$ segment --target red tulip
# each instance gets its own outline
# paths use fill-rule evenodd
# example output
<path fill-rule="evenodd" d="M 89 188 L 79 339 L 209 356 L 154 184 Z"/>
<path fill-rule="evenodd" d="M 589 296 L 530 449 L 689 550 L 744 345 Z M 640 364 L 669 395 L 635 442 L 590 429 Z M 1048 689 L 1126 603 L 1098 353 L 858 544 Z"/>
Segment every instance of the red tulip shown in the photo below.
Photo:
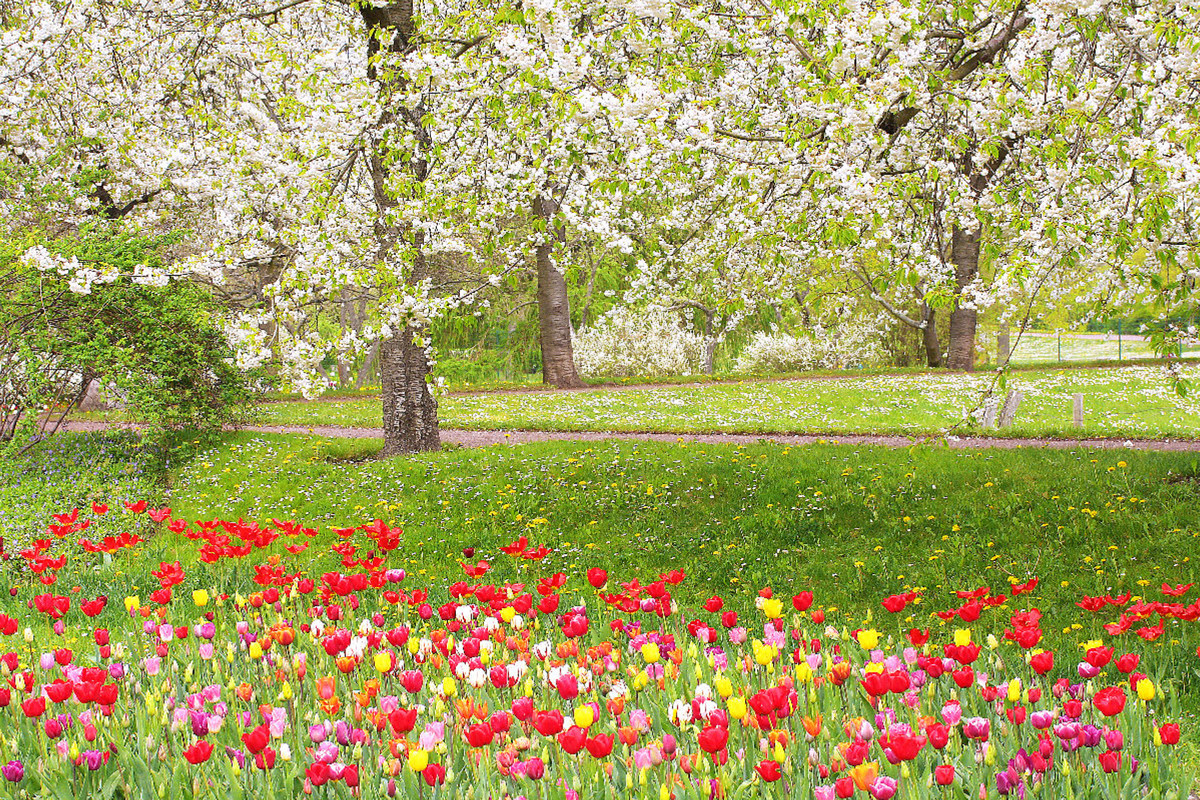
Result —
<path fill-rule="evenodd" d="M 426 783 L 432 787 L 445 783 L 446 768 L 441 763 L 430 763 L 421 774 Z"/>
<path fill-rule="evenodd" d="M 934 749 L 941 750 L 947 746 L 949 739 L 949 731 L 947 727 L 939 723 L 935 723 L 926 727 L 926 732 L 929 742 Z"/>
<path fill-rule="evenodd" d="M 585 745 L 590 755 L 597 759 L 606 757 L 611 753 L 614 743 L 614 737 L 606 734 L 600 734 L 587 740 Z"/>
<path fill-rule="evenodd" d="M 586 730 L 577 726 L 573 726 L 559 734 L 558 739 L 560 745 L 564 751 L 572 755 L 576 754 L 585 746 L 586 738 Z"/>
<path fill-rule="evenodd" d="M 358 787 L 360 782 L 358 765 L 351 764 L 345 766 L 342 774 L 342 778 L 348 788 L 353 788 Z"/>
<path fill-rule="evenodd" d="M 715 726 L 710 726 L 703 729 L 699 735 L 699 744 L 702 750 L 710 753 L 714 753 L 721 750 L 725 747 L 729 737 L 728 729 Z"/>
<path fill-rule="evenodd" d="M 1085 659 L 1088 663 L 1097 668 L 1101 668 L 1107 665 L 1113 657 L 1115 652 L 1114 648 L 1099 646 L 1089 649 L 1085 655 Z"/>
<path fill-rule="evenodd" d="M 1180 739 L 1180 729 L 1178 723 L 1166 723 L 1159 728 L 1160 738 L 1164 745 L 1174 745 L 1178 743 Z"/>
<path fill-rule="evenodd" d="M 1120 713 L 1125 706 L 1127 697 L 1123 689 L 1117 685 L 1100 690 L 1093 699 L 1094 706 L 1104 715 L 1110 717 Z"/>
<path fill-rule="evenodd" d="M 473 747 L 482 747 L 491 744 L 493 737 L 493 731 L 490 725 L 485 723 L 478 723 L 468 727 L 465 732 L 465 737 L 468 743 Z"/>
<path fill-rule="evenodd" d="M 803 591 L 793 596 L 792 601 L 794 609 L 798 612 L 803 612 L 809 609 L 813 602 L 813 594 L 809 591 Z"/>
<path fill-rule="evenodd" d="M 1130 674 L 1138 667 L 1140 660 L 1140 656 L 1135 653 L 1128 653 L 1121 656 L 1116 663 L 1117 669 L 1124 674 Z"/>
<path fill-rule="evenodd" d="M 183 751 L 184 757 L 190 764 L 195 765 L 206 762 L 211 757 L 213 750 L 213 745 L 204 740 L 200 740 L 188 748 Z"/>
<path fill-rule="evenodd" d="M 1109 750 L 1099 754 L 1099 762 L 1102 769 L 1105 773 L 1113 773 L 1120 769 L 1122 760 L 1120 751 L 1116 750 Z"/>
<path fill-rule="evenodd" d="M 934 775 L 936 784 L 940 786 L 947 786 L 953 784 L 955 777 L 955 767 L 951 764 L 940 765 L 935 768 Z"/>
<path fill-rule="evenodd" d="M 781 777 L 780 765 L 775 760 L 764 760 L 755 765 L 755 770 L 762 779 L 767 782 L 773 782 L 779 780 Z"/>
<path fill-rule="evenodd" d="M 400 674 L 400 682 L 404 689 L 410 693 L 414 694 L 420 691 L 423 685 L 424 677 L 422 672 L 418 670 L 406 670 Z"/>
<path fill-rule="evenodd" d="M 599 589 L 603 587 L 607 582 L 607 571 L 600 568 L 592 568 L 587 571 L 587 580 L 594 588 Z"/>
<path fill-rule="evenodd" d="M 519 697 L 513 701 L 511 706 L 514 717 L 520 721 L 526 722 L 532 719 L 534 714 L 532 699 L 528 697 Z"/>
<path fill-rule="evenodd" d="M 41 716 L 46 710 L 46 698 L 39 696 L 25 700 L 22 704 L 22 708 L 23 712 L 27 718 L 36 718 Z"/>
<path fill-rule="evenodd" d="M 557 710 L 550 710 L 548 711 L 536 712 L 534 716 L 534 728 L 543 736 L 549 737 L 559 733 L 563 728 L 563 715 Z"/>
<path fill-rule="evenodd" d="M 557 680 L 555 685 L 558 692 L 564 700 L 571 700 L 579 695 L 578 681 L 573 674 L 567 674 L 562 676 Z"/>
<path fill-rule="evenodd" d="M 417 714 L 417 709 L 411 709 L 399 708 L 388 714 L 388 720 L 396 735 L 401 735 L 410 731 L 414 728 Z"/>
<path fill-rule="evenodd" d="M 321 786 L 328 782 L 330 778 L 330 769 L 327 763 L 323 762 L 315 762 L 306 769 L 305 774 L 313 786 Z"/>
<path fill-rule="evenodd" d="M 1053 652 L 1047 651 L 1032 656 L 1030 662 L 1031 667 L 1038 675 L 1044 675 L 1053 669 L 1054 663 L 1054 656 Z"/>
<path fill-rule="evenodd" d="M 241 739 L 246 746 L 250 753 L 255 754 L 262 752 L 269 742 L 270 736 L 269 726 L 265 725 L 260 726 L 242 735 Z"/>

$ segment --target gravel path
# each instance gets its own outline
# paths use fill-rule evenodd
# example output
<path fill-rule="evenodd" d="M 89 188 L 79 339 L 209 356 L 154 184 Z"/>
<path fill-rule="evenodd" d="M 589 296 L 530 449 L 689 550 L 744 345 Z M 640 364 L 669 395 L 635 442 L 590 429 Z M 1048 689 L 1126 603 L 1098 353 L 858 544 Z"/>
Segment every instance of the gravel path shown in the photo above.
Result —
<path fill-rule="evenodd" d="M 753 444 L 763 441 L 799 446 L 819 443 L 897 447 L 907 447 L 931 439 L 888 435 L 740 434 L 686 434 L 651 432 L 558 432 L 519 430 L 507 431 L 489 431 L 441 429 L 441 441 L 468 447 L 478 447 L 548 441 L 602 441 L 610 439 L 711 444 Z M 1105 438 L 1071 439 L 1014 438 L 970 436 L 948 438 L 949 447 L 957 449 L 1040 447 L 1059 449 L 1077 448 L 1150 450 L 1184 452 L 1200 452 L 1200 439 L 1137 440 Z M 281 434 L 304 434 L 335 438 L 383 438 L 383 429 L 331 426 L 252 426 L 241 429 L 246 431 Z M 94 432 L 110 429 L 136 427 L 131 424 L 78 421 L 64 424 L 65 431 Z"/>

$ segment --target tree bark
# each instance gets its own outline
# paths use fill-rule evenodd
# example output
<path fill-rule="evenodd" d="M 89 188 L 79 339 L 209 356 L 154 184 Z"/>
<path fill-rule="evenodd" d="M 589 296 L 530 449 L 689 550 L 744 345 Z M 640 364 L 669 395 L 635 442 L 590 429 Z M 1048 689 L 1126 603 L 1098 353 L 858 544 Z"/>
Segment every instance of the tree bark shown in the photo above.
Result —
<path fill-rule="evenodd" d="M 414 330 L 407 326 L 400 332 L 381 342 L 379 352 L 382 382 L 383 418 L 385 444 L 380 457 L 440 449 L 436 401 L 429 390 L 427 379 L 429 366 L 424 347 L 414 342 Z"/>
<path fill-rule="evenodd" d="M 573 356 L 572 333 L 569 302 L 565 277 L 555 266 L 552 259 L 554 241 L 546 241 L 536 246 L 536 260 L 538 280 L 537 294 L 539 321 L 539 338 L 542 357 L 543 383 L 561 388 L 576 388 L 584 385 L 578 374 Z M 548 231 L 553 231 L 554 239 L 562 239 L 562 229 L 554 225 L 553 217 L 557 210 L 557 202 L 545 197 L 534 200 L 534 212 L 546 222 Z"/>
<path fill-rule="evenodd" d="M 955 269 L 955 287 L 956 305 L 951 313 L 949 327 L 950 339 L 946 366 L 953 370 L 972 371 L 974 367 L 977 312 L 973 307 L 964 307 L 962 293 L 977 278 L 980 246 L 980 230 L 969 232 L 955 225 L 952 233 L 951 260 Z"/>
<path fill-rule="evenodd" d="M 705 310 L 705 338 L 704 342 L 705 350 L 705 357 L 704 370 L 706 374 L 711 376 L 714 371 L 714 362 L 717 340 L 714 335 L 715 319 L 716 309 Z M 776 310 L 778 314 L 778 306 Z"/>
<path fill-rule="evenodd" d="M 423 339 L 424 329 L 406 325 L 380 343 L 379 354 L 383 408 L 384 447 L 379 456 L 384 457 L 438 449 L 440 445 L 436 403 L 427 381 L 430 366 L 424 346 L 413 340 Z M 383 132 L 394 126 L 413 126 L 419 149 L 429 145 L 427 132 L 420 127 L 421 114 L 396 103 L 386 103 L 372 143 L 371 171 L 376 211 L 374 229 L 379 263 L 385 264 L 407 232 L 411 236 L 412 262 L 408 283 L 415 285 L 427 277 L 428 271 L 422 248 L 423 240 L 420 230 L 408 230 L 395 216 L 398 203 L 388 188 L 390 147 Z M 416 48 L 413 0 L 399 0 L 385 4 L 362 4 L 359 11 L 368 29 L 368 59 L 374 58 L 384 47 L 392 54 L 408 54 Z M 388 78 L 381 78 L 375 64 L 368 63 L 367 74 L 382 94 L 388 97 L 403 88 L 403 73 L 384 70 Z M 428 164 L 421 152 L 413 152 L 406 161 L 417 182 L 425 179 Z"/>
<path fill-rule="evenodd" d="M 924 325 L 922 329 L 922 341 L 924 346 L 927 364 L 930 368 L 940 368 L 943 364 L 941 346 L 937 330 L 935 310 L 927 305 L 922 306 Z"/>

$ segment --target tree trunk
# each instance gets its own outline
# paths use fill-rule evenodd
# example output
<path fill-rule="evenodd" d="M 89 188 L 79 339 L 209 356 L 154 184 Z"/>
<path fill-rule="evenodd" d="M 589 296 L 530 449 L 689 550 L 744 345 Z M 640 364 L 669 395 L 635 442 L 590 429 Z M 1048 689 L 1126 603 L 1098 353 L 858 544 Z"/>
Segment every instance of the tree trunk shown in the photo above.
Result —
<path fill-rule="evenodd" d="M 380 457 L 434 450 L 440 446 L 436 402 L 426 381 L 430 368 L 424 346 L 414 342 L 414 338 L 423 338 L 424 331 L 406 325 L 380 344 L 379 357 L 383 402 L 384 447 Z M 412 263 L 407 283 L 416 285 L 428 276 L 421 231 L 412 229 L 396 216 L 398 203 L 388 187 L 390 146 L 387 142 L 388 128 L 399 125 L 414 126 L 417 145 L 404 161 L 416 181 L 423 181 L 428 170 L 424 151 L 432 146 L 428 132 L 420 124 L 421 115 L 392 100 L 393 96 L 404 89 L 405 73 L 387 68 L 380 73 L 375 64 L 368 63 L 367 73 L 385 99 L 384 110 L 372 139 L 371 172 L 376 212 L 374 230 L 379 264 L 387 264 L 405 234 L 411 236 Z M 374 58 L 384 49 L 395 55 L 410 54 L 416 47 L 413 0 L 399 0 L 391 3 L 361 4 L 359 11 L 368 29 L 368 59 Z"/>
<path fill-rule="evenodd" d="M 414 329 L 407 327 L 381 343 L 379 353 L 382 381 L 383 416 L 385 444 L 380 457 L 440 449 L 437 414 L 437 402 L 430 391 L 426 377 L 430 369 L 424 347 L 414 343 Z"/>
<path fill-rule="evenodd" d="M 704 370 L 706 374 L 711 376 L 714 371 L 714 360 L 717 343 L 717 339 L 714 335 L 715 319 L 715 310 L 707 310 L 705 313 L 705 357 Z M 777 306 L 776 310 L 778 314 Z"/>
<path fill-rule="evenodd" d="M 364 388 L 372 377 L 374 373 L 375 361 L 378 356 L 380 348 L 380 343 L 376 341 L 371 344 L 365 356 L 364 360 L 358 371 L 354 386 L 354 390 L 360 390 Z"/>
<path fill-rule="evenodd" d="M 924 346 L 927 365 L 933 368 L 940 368 L 943 363 L 940 341 L 937 330 L 935 310 L 927 305 L 922 306 L 924 326 L 922 330 L 922 341 Z"/>
<path fill-rule="evenodd" d="M 973 307 L 964 307 L 962 292 L 973 283 L 978 273 L 980 242 L 980 231 L 968 232 L 955 225 L 952 235 L 951 259 L 955 269 L 956 306 L 951 313 L 949 327 L 950 342 L 946 366 L 953 370 L 972 371 L 974 367 L 977 312 Z"/>
<path fill-rule="evenodd" d="M 561 388 L 572 388 L 584 385 L 578 374 L 573 356 L 572 333 L 569 302 L 565 277 L 555 266 L 552 259 L 553 241 L 547 241 L 536 246 L 536 258 L 538 281 L 539 336 L 542 358 L 543 383 Z M 552 199 L 540 198 L 534 201 L 534 210 L 547 224 L 547 231 L 553 230 L 555 238 L 561 239 L 562 229 L 554 226 L 553 217 L 557 210 L 557 203 Z"/>

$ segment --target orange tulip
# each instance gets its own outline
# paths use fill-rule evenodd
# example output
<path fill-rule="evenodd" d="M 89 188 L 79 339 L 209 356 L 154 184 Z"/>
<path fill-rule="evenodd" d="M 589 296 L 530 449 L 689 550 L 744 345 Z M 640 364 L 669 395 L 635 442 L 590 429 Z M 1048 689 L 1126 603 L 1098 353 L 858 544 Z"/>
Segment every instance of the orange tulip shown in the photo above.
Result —
<path fill-rule="evenodd" d="M 808 735 L 815 738 L 820 734 L 823 724 L 823 717 L 819 714 L 814 717 L 810 717 L 806 716 L 802 717 L 802 723 L 805 730 Z"/>
<path fill-rule="evenodd" d="M 841 686 L 849 676 L 851 671 L 851 667 L 848 661 L 842 661 L 832 666 L 830 673 L 830 678 L 834 685 Z"/>
<path fill-rule="evenodd" d="M 865 762 L 849 770 L 848 774 L 853 780 L 857 788 L 863 791 L 867 791 L 869 786 L 873 783 L 878 776 L 878 766 L 877 762 Z"/>

